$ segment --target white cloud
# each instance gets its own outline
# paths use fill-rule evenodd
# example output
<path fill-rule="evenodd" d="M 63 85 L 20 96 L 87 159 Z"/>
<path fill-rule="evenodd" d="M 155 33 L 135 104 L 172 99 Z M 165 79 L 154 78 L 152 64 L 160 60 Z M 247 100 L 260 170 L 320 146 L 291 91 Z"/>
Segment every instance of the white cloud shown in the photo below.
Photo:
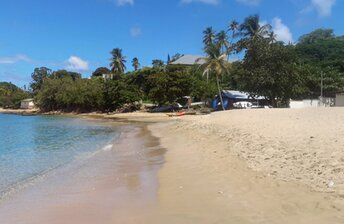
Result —
<path fill-rule="evenodd" d="M 133 27 L 130 29 L 130 33 L 132 37 L 136 37 L 140 36 L 142 32 L 141 33 L 141 28 L 139 27 Z"/>
<path fill-rule="evenodd" d="M 117 5 L 120 6 L 129 5 L 133 6 L 134 4 L 134 0 L 116 0 Z"/>
<path fill-rule="evenodd" d="M 195 2 L 201 3 L 213 5 L 215 5 L 219 4 L 219 1 L 221 0 L 181 0 L 181 3 L 184 4 L 197 3 Z"/>
<path fill-rule="evenodd" d="M 312 0 L 311 3 L 312 5 L 315 9 L 318 12 L 319 16 L 323 17 L 330 16 L 332 12 L 332 8 L 336 2 L 336 0 Z"/>
<path fill-rule="evenodd" d="M 85 61 L 83 60 L 79 57 L 75 56 L 71 56 L 66 62 L 67 63 L 66 68 L 67 69 L 74 71 L 85 71 L 89 70 L 89 65 L 88 61 Z"/>
<path fill-rule="evenodd" d="M 22 54 L 18 54 L 12 57 L 0 57 L 0 64 L 14 64 L 21 61 L 27 62 L 31 62 L 32 60 L 27 56 Z"/>
<path fill-rule="evenodd" d="M 331 15 L 332 13 L 332 9 L 336 2 L 336 0 L 310 0 L 310 1 L 309 5 L 302 10 L 301 11 L 302 14 L 309 13 L 315 11 L 317 12 L 320 17 L 326 17 Z"/>
<path fill-rule="evenodd" d="M 292 34 L 289 28 L 284 24 L 283 23 L 281 19 L 277 17 L 275 17 L 272 22 L 272 28 L 276 36 L 276 38 L 278 41 L 282 41 L 285 43 L 293 42 L 293 39 Z"/>
<path fill-rule="evenodd" d="M 242 3 L 247 5 L 256 6 L 260 4 L 261 0 L 236 0 L 237 2 Z"/>

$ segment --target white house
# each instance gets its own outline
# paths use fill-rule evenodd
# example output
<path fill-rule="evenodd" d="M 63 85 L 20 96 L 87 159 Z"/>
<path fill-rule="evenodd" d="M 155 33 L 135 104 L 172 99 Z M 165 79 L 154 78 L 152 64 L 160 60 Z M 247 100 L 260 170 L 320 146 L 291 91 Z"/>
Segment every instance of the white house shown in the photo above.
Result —
<path fill-rule="evenodd" d="M 342 92 L 338 92 L 336 93 L 335 104 L 336 107 L 344 107 L 344 91 L 340 91 Z"/>
<path fill-rule="evenodd" d="M 109 73 L 110 74 L 102 74 L 102 78 L 106 81 L 108 80 L 112 80 L 113 78 L 113 74 Z"/>
<path fill-rule="evenodd" d="M 36 106 L 35 105 L 33 101 L 33 99 L 24 99 L 26 100 L 22 100 L 21 103 L 20 108 L 23 109 L 32 109 Z"/>

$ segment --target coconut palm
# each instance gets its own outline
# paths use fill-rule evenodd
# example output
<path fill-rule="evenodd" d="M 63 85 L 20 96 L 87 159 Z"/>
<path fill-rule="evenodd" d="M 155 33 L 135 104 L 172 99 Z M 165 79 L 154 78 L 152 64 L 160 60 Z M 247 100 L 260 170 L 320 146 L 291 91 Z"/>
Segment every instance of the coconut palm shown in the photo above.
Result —
<path fill-rule="evenodd" d="M 207 27 L 203 32 L 204 36 L 203 37 L 203 42 L 205 45 L 206 46 L 207 46 L 213 43 L 215 38 L 215 32 L 212 27 Z"/>
<path fill-rule="evenodd" d="M 135 71 L 137 71 L 140 66 L 140 65 L 139 61 L 137 57 L 136 57 L 132 59 L 132 66 L 133 66 Z"/>
<path fill-rule="evenodd" d="M 228 51 L 230 47 L 230 44 L 228 40 L 228 37 L 225 31 L 221 31 L 216 35 L 215 39 L 216 37 L 215 41 L 217 45 L 219 45 L 220 48 L 222 53 L 228 54 Z"/>
<path fill-rule="evenodd" d="M 268 39 L 269 43 L 275 43 L 276 41 L 277 36 L 272 30 L 268 35 Z"/>
<path fill-rule="evenodd" d="M 260 23 L 260 19 L 259 15 L 252 15 L 254 16 L 250 16 L 246 17 L 244 21 L 239 27 L 240 34 L 245 38 L 253 39 L 254 40 L 259 39 L 263 39 L 267 37 L 271 29 L 272 28 L 270 24 L 265 24 L 263 25 Z"/>
<path fill-rule="evenodd" d="M 235 38 L 236 36 L 236 32 L 237 32 L 239 28 L 239 24 L 236 20 L 232 20 L 229 24 L 228 32 L 229 31 L 233 32 L 232 33 L 232 38 Z"/>
<path fill-rule="evenodd" d="M 123 74 L 126 69 L 125 62 L 126 64 L 125 56 L 122 55 L 122 49 L 118 48 L 116 48 L 111 51 L 112 58 L 110 59 L 111 61 L 110 65 L 111 69 L 111 71 L 115 74 L 117 79 L 119 79 L 121 74 Z"/>
<path fill-rule="evenodd" d="M 218 45 L 214 44 L 210 44 L 205 48 L 205 52 L 207 56 L 208 57 L 198 59 L 197 61 L 205 60 L 204 61 L 204 62 L 200 67 L 203 71 L 203 75 L 215 74 L 216 78 L 218 92 L 221 103 L 222 109 L 225 110 L 222 97 L 222 93 L 219 81 L 219 76 L 221 76 L 228 72 L 230 65 L 227 59 L 227 55 L 221 52 L 221 48 Z"/>

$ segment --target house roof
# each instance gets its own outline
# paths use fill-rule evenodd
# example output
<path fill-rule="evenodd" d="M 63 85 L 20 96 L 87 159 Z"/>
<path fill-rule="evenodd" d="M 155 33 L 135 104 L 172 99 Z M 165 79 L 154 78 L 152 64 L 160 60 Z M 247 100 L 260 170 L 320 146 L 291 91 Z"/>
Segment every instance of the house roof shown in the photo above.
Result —
<path fill-rule="evenodd" d="M 247 100 L 249 99 L 264 100 L 265 98 L 261 96 L 253 97 L 249 94 L 248 93 L 234 90 L 223 90 L 222 92 L 225 97 L 232 99 Z"/>
<path fill-rule="evenodd" d="M 197 55 L 184 55 L 177 59 L 177 60 L 170 63 L 170 64 L 175 65 L 192 65 L 197 64 L 199 65 L 204 63 L 205 61 L 206 60 L 202 59 L 199 58 L 203 58 L 203 56 Z M 200 59 L 199 61 L 197 60 Z"/>
<path fill-rule="evenodd" d="M 34 100 L 30 98 L 31 99 L 25 99 L 20 102 L 32 102 Z"/>

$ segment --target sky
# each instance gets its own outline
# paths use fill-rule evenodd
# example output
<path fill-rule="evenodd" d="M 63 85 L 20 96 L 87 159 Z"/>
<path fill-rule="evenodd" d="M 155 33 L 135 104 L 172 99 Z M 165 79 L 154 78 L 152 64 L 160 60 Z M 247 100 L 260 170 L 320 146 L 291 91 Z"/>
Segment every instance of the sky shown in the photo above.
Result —
<path fill-rule="evenodd" d="M 141 66 L 150 66 L 153 59 L 159 59 L 166 60 L 168 54 L 173 55 L 177 53 L 202 55 L 202 33 L 205 28 L 211 26 L 217 31 L 227 29 L 229 22 L 234 19 L 241 23 L 245 17 L 259 13 L 262 24 L 267 23 L 271 24 L 278 40 L 296 43 L 301 35 L 308 33 L 318 28 L 333 28 L 336 35 L 344 35 L 344 27 L 342 23 L 344 19 L 344 0 L 338 0 L 0 0 L 0 81 L 8 81 L 20 86 L 29 85 L 34 68 L 44 66 L 53 70 L 64 69 L 79 72 L 85 77 L 89 77 L 96 68 L 104 66 L 109 67 L 110 51 L 114 48 L 121 48 L 127 60 L 127 69 L 132 71 L 131 59 L 138 56 Z"/>

